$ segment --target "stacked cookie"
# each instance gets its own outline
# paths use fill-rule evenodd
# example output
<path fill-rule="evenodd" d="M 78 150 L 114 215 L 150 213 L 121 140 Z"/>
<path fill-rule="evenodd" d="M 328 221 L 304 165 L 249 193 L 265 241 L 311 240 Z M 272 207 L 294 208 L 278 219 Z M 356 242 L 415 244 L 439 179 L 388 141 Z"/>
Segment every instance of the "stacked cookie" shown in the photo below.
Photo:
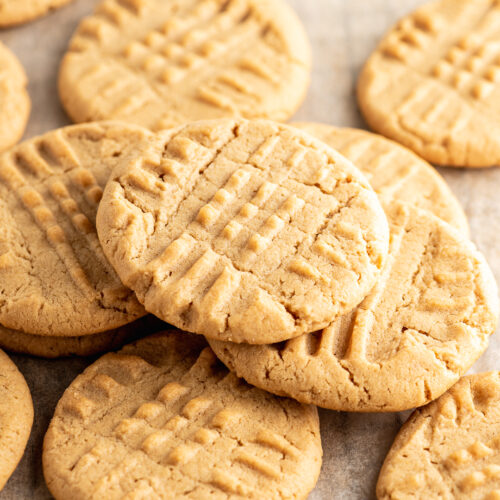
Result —
<path fill-rule="evenodd" d="M 149 318 L 141 319 L 146 313 L 131 291 L 124 287 L 102 253 L 95 229 L 95 217 L 104 186 L 112 169 L 127 150 L 133 150 L 150 133 L 139 127 L 118 123 L 78 125 L 57 130 L 24 142 L 5 153 L 0 157 L 1 234 L 2 311 L 0 315 L 0 345 L 17 352 L 53 357 L 72 354 L 87 355 L 119 345 L 121 340 L 132 339 L 142 332 L 158 330 L 158 322 Z"/>
<path fill-rule="evenodd" d="M 292 127 L 269 122 L 227 119 L 188 124 L 160 134 L 143 149 L 141 157 L 129 159 L 113 171 L 98 209 L 97 228 L 103 251 L 123 282 L 134 291 L 146 310 L 183 330 L 205 335 L 218 357 L 231 369 L 257 387 L 307 403 L 344 411 L 396 411 L 423 405 L 442 394 L 465 373 L 484 350 L 498 320 L 498 302 L 495 281 L 483 257 L 468 240 L 466 220 L 444 182 L 426 163 L 393 143 L 365 133 L 304 125 L 352 157 L 363 150 L 363 169 L 375 179 L 378 198 L 356 168 L 327 145 Z M 388 154 L 391 166 L 379 167 Z M 418 176 L 420 187 L 412 181 L 412 175 Z M 455 228 L 436 215 L 446 217 Z"/>
<path fill-rule="evenodd" d="M 147 137 L 138 147 L 124 154 L 112 171 L 99 204 L 96 225 L 102 250 L 124 284 L 133 290 L 145 309 L 180 329 L 134 343 L 116 355 L 105 355 L 70 386 L 61 400 L 45 440 L 44 468 L 48 486 L 57 498 L 84 497 L 89 489 L 99 496 L 159 496 L 163 487 L 174 488 L 173 498 L 194 491 L 193 498 L 219 496 L 304 498 L 313 486 L 319 470 L 321 448 L 318 441 L 284 430 L 283 426 L 262 429 L 251 409 L 262 407 L 250 394 L 270 402 L 272 408 L 283 403 L 231 376 L 215 357 L 215 353 L 231 371 L 258 388 L 299 401 L 296 425 L 317 437 L 317 420 L 305 420 L 313 404 L 332 409 L 352 411 L 394 411 L 420 406 L 440 396 L 462 376 L 487 346 L 488 338 L 496 327 L 498 308 L 494 279 L 483 257 L 467 239 L 467 224 L 447 186 L 427 163 L 394 143 L 363 132 L 303 125 L 350 156 L 363 151 L 362 169 L 374 179 L 378 197 L 357 167 L 326 144 L 295 127 L 263 120 L 223 119 L 191 123 Z M 280 471 L 275 462 L 279 454 L 292 462 Z M 377 170 L 389 152 L 392 171 Z M 417 172 L 419 181 L 418 191 L 410 177 Z M 311 472 L 295 479 L 302 467 Z M 233 401 L 236 382 L 239 396 Z"/>
<path fill-rule="evenodd" d="M 500 481 L 500 465 L 496 464 L 498 416 L 498 373 L 460 379 L 485 350 L 498 322 L 499 307 L 496 281 L 483 256 L 470 240 L 466 216 L 445 182 L 427 162 L 397 143 L 367 132 L 313 123 L 284 124 L 301 102 L 309 80 L 310 58 L 307 40 L 298 19 L 282 0 L 106 0 L 79 26 L 61 65 L 59 84 L 62 103 L 74 121 L 93 121 L 56 130 L 11 148 L 0 157 L 0 344 L 10 350 L 48 357 L 93 354 L 114 349 L 128 340 L 145 337 L 97 360 L 72 383 L 59 402 L 44 441 L 43 466 L 48 487 L 56 498 L 305 498 L 318 480 L 322 454 L 316 405 L 331 410 L 366 412 L 400 411 L 431 403 L 411 416 L 388 455 L 376 490 L 380 498 L 500 495 L 487 481 Z M 17 426 L 0 424 L 0 475 L 0 489 L 20 458 L 33 418 L 29 394 L 21 377 L 0 350 L 0 369 L 10 413 L 12 393 L 21 401 Z M 378 66 L 413 75 L 391 34 L 365 68 L 359 87 L 362 106 L 376 125 L 393 107 L 375 101 L 384 85 L 378 82 Z M 433 17 L 424 9 L 396 28 L 404 43 L 424 47 L 435 31 Z M 459 156 L 457 136 L 449 135 L 437 145 L 417 134 L 423 152 L 439 152 L 449 147 L 449 157 L 474 162 L 472 152 Z M 400 102 L 396 125 L 384 125 L 396 137 L 409 124 Z M 447 0 L 442 0 L 443 19 L 449 12 Z"/>

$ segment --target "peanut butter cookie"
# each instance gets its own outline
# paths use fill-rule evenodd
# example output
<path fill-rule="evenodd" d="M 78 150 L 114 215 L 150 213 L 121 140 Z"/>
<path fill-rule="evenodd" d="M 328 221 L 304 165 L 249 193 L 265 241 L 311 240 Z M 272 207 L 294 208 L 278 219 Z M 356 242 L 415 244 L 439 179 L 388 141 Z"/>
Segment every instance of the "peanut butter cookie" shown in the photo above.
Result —
<path fill-rule="evenodd" d="M 140 142 L 153 135 L 138 126 L 110 122 L 72 126 L 56 130 L 22 143 L 0 156 L 0 306 L 0 322 L 4 327 L 34 334 L 71 337 L 111 330 L 132 321 L 145 314 L 132 291 L 124 287 L 103 254 L 94 226 L 97 209 L 104 186 L 112 169 L 128 152 L 136 150 Z"/>
<path fill-rule="evenodd" d="M 4 45 L 0 41 L 0 152 L 10 147 L 20 140 L 24 132 L 29 117 L 31 106 L 31 102 L 26 88 L 27 84 L 27 78 L 24 70 L 16 56 Z"/>
<path fill-rule="evenodd" d="M 147 335 L 164 329 L 165 323 L 150 315 L 144 317 L 113 330 L 95 334 L 71 337 L 58 337 L 28 334 L 18 330 L 13 330 L 0 326 L 0 347 L 8 351 L 21 354 L 26 354 L 38 357 L 51 359 L 78 356 L 92 356 L 102 352 L 115 350 L 127 343 Z"/>
<path fill-rule="evenodd" d="M 498 371 L 464 377 L 439 399 L 414 412 L 398 434 L 381 470 L 377 486 L 377 496 L 379 500 L 400 499 L 422 499 L 437 498 L 445 500 L 494 500 L 500 497 L 500 379 Z"/>
<path fill-rule="evenodd" d="M 59 402 L 44 441 L 43 459 L 44 473 L 48 487 L 56 499 L 110 499 L 126 498 L 171 499 L 187 498 L 196 499 L 305 499 L 318 479 L 322 455 L 317 408 L 275 396 L 250 386 L 230 372 L 219 362 L 202 337 L 176 331 L 170 331 L 147 338 L 125 347 L 119 353 L 107 354 L 84 371 L 68 388 Z"/>
<path fill-rule="evenodd" d="M 311 59 L 309 44 L 300 21 L 284 0 L 106 0 L 99 4 L 94 14 L 82 20 L 71 42 L 60 69 L 59 90 L 62 102 L 70 117 L 77 122 L 107 119 L 117 119 L 142 125 L 154 130 L 167 128 L 195 120 L 237 116 L 248 118 L 265 118 L 284 121 L 294 113 L 302 101 L 309 83 Z"/>
<path fill-rule="evenodd" d="M 349 161 L 321 142 L 295 128 L 264 120 L 220 119 L 189 124 L 158 135 L 137 160 L 123 163 L 113 171 L 98 211 L 97 229 L 104 252 L 124 283 L 133 289 L 147 310 L 176 327 L 217 339 L 260 344 L 283 340 L 327 326 L 333 319 L 359 304 L 374 285 L 387 256 L 388 234 L 387 220 L 376 195 L 360 172 Z"/>
<path fill-rule="evenodd" d="M 365 412 L 400 411 L 422 405 L 438 397 L 460 378 L 485 350 L 490 336 L 496 329 L 499 309 L 496 284 L 492 272 L 475 246 L 450 226 L 428 212 L 409 205 L 392 204 L 386 208 L 391 228 L 390 254 L 385 268 L 375 287 L 359 307 L 334 322 L 324 330 L 302 336 L 284 343 L 261 346 L 210 341 L 213 350 L 226 365 L 250 383 L 279 395 L 287 395 L 305 403 L 311 403 L 334 410 Z"/>
<path fill-rule="evenodd" d="M 15 365 L 5 353 L 0 350 L 0 492 L 17 466 L 22 457 L 29 438 L 33 421 L 33 406 L 29 389 L 24 378 Z"/>
<path fill-rule="evenodd" d="M 460 167 L 488 167 L 500 164 L 500 84 L 499 49 L 500 35 L 497 26 L 500 21 L 500 4 L 495 0 L 438 0 L 426 4 L 399 22 L 382 40 L 365 65 L 358 82 L 358 94 L 360 107 L 369 125 L 376 131 L 394 139 L 413 150 L 428 161 L 441 165 Z"/>

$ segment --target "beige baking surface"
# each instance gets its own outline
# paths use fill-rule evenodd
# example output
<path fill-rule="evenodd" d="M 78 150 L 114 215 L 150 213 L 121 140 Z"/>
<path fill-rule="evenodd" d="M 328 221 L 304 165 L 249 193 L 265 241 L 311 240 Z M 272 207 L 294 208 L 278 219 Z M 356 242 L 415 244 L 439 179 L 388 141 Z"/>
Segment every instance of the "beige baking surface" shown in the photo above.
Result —
<path fill-rule="evenodd" d="M 302 121 L 322 121 L 336 125 L 362 126 L 354 95 L 355 79 L 360 68 L 382 34 L 400 17 L 424 2 L 419 0 L 288 0 L 304 21 L 313 45 L 314 57 L 314 72 L 309 97 L 294 119 Z M 324 450 L 324 463 L 319 483 L 309 500 L 373 500 L 377 475 L 385 454 L 407 414 L 363 415 L 320 411 Z M 25 65 L 30 81 L 33 110 L 26 138 L 68 123 L 59 105 L 56 90 L 58 61 L 79 18 L 90 11 L 97 0 L 77 0 L 72 4 L 43 19 L 19 28 L 0 31 L 0 39 L 14 51 Z M 41 470 L 41 448 L 43 436 L 57 401 L 68 384 L 88 364 L 89 360 L 43 361 L 15 355 L 14 360 L 24 374 L 32 391 L 36 414 L 32 436 L 24 458 L 16 472 L 0 495 L 1 500 L 44 499 L 51 498 L 45 487 Z M 473 238 L 488 259 L 500 282 L 500 168 L 464 171 L 440 169 L 463 204 L 469 218 Z M 487 352 L 474 367 L 474 371 L 499 369 L 500 337 L 494 336 Z"/>

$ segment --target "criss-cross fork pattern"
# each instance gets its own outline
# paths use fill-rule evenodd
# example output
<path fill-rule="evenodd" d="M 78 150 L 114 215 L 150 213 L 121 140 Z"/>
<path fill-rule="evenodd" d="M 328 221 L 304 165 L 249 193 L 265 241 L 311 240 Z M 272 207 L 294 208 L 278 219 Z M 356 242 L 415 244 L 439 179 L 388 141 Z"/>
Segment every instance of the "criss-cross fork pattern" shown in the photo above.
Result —
<path fill-rule="evenodd" d="M 91 107 L 110 118 L 131 118 L 145 107 L 150 108 L 156 120 L 148 124 L 151 128 L 160 129 L 187 121 L 183 108 L 189 100 L 204 105 L 207 115 L 219 116 L 229 113 L 252 117 L 256 109 L 266 105 L 264 99 L 281 91 L 290 68 L 297 64 L 280 44 L 272 28 L 247 0 L 198 0 L 185 3 L 172 1 L 156 6 L 157 15 L 149 16 L 157 0 L 148 0 L 141 3 L 107 0 L 98 7 L 96 13 L 83 21 L 71 43 L 70 50 L 78 55 L 97 46 L 110 61 L 102 62 L 89 58 L 88 64 L 84 60 L 78 84 L 79 89 L 87 89 L 92 97 Z M 162 99 L 174 99 L 176 104 L 166 106 Z M 117 32 L 125 38 L 123 43 L 117 41 Z"/>
<path fill-rule="evenodd" d="M 103 266 L 109 268 L 97 238 L 94 224 L 85 213 L 68 189 L 68 184 L 85 198 L 95 215 L 102 194 L 102 190 L 91 171 L 81 165 L 76 152 L 62 129 L 22 144 L 0 159 L 0 180 L 11 192 L 15 193 L 24 209 L 28 211 L 39 228 L 45 233 L 47 241 L 52 247 L 66 267 L 75 284 L 88 298 L 92 298 L 96 293 L 85 272 L 66 233 L 61 224 L 61 218 L 65 216 L 69 219 L 74 230 L 78 232 Z M 57 203 L 59 209 L 57 213 L 49 207 L 43 193 L 46 189 L 48 184 L 48 192 Z M 66 183 L 61 179 L 62 174 L 67 178 Z M 3 261 L 8 262 L 4 256 Z"/>
<path fill-rule="evenodd" d="M 113 217 L 120 221 L 128 214 L 130 231 L 140 230 L 144 213 L 156 214 L 156 222 L 149 216 L 155 229 L 141 252 L 140 272 L 147 273 L 153 278 L 148 290 L 135 285 L 136 272 L 121 271 L 123 280 L 135 289 L 146 308 L 181 328 L 210 335 L 228 334 L 228 323 L 254 306 L 288 324 L 296 313 L 299 318 L 297 328 L 301 328 L 303 313 L 300 307 L 307 308 L 307 316 L 312 316 L 309 306 L 300 303 L 300 296 L 310 293 L 328 309 L 346 309 L 371 277 L 358 269 L 365 267 L 371 270 L 382 265 L 383 234 L 372 233 L 376 210 L 369 205 L 369 194 L 353 179 L 348 166 L 338 168 L 328 152 L 307 144 L 306 140 L 286 130 L 253 135 L 247 127 L 236 133 L 225 127 L 215 143 L 199 125 L 176 131 L 168 138 L 161 158 L 137 162 L 117 179 L 117 195 L 121 201 Z M 367 218 L 358 225 L 353 217 L 341 218 L 342 210 L 367 213 Z M 341 281 L 356 290 L 348 296 L 338 285 Z M 277 280 L 288 280 L 288 287 L 277 286 Z M 361 249 L 351 258 L 352 244 Z M 332 280 L 326 269 L 334 269 L 336 279 Z M 337 286 L 339 294 L 333 301 L 330 297 Z M 120 232 L 128 233 L 129 229 L 121 227 Z"/>
<path fill-rule="evenodd" d="M 227 494 L 254 495 L 255 485 L 262 481 L 269 482 L 280 481 L 282 477 L 282 461 L 298 462 L 301 453 L 298 448 L 278 432 L 259 424 L 249 432 L 247 418 L 240 403 L 256 390 L 239 380 L 219 364 L 210 349 L 206 348 L 185 374 L 179 378 L 166 376 L 166 380 L 172 379 L 162 386 L 154 399 L 141 403 L 131 411 L 130 417 L 122 418 L 111 425 L 110 436 L 102 436 L 71 468 L 70 474 L 75 477 L 81 474 L 95 474 L 96 479 L 91 497 L 108 494 L 110 486 L 121 483 L 131 468 L 138 467 L 142 460 L 155 465 L 156 476 L 181 473 L 190 476 L 190 463 L 201 460 L 205 463 L 214 463 L 214 467 L 206 467 L 210 477 L 200 480 L 196 476 L 192 479 L 223 491 Z M 113 354 L 114 374 L 120 373 L 118 379 L 109 375 L 104 363 L 94 376 L 69 397 L 65 397 L 63 413 L 83 421 L 84 425 L 90 425 L 108 405 L 114 406 L 125 402 L 129 391 L 134 390 L 134 384 L 148 378 L 162 377 L 158 369 L 139 356 Z M 209 456 L 225 446 L 225 461 L 229 460 L 229 467 L 218 464 L 216 458 Z M 123 497 L 127 494 L 146 493 L 145 485 L 139 484 L 124 492 Z"/>

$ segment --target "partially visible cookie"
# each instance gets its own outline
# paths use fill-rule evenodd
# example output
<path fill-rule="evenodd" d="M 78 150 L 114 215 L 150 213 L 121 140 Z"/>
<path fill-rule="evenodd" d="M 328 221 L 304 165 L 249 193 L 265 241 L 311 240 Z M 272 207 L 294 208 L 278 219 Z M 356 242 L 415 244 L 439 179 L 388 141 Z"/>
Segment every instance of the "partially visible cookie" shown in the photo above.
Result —
<path fill-rule="evenodd" d="M 388 262 L 375 287 L 358 308 L 333 323 L 324 330 L 302 336 L 284 343 L 262 346 L 210 341 L 211 347 L 225 364 L 250 383 L 279 395 L 287 395 L 302 402 L 342 411 L 400 411 L 422 405 L 438 397 L 461 377 L 485 350 L 490 336 L 496 329 L 499 311 L 496 283 L 489 267 L 476 247 L 450 226 L 426 211 L 394 202 L 386 209 L 391 229 L 391 241 Z"/>
<path fill-rule="evenodd" d="M 387 254 L 388 234 L 387 220 L 375 194 L 362 174 L 349 161 L 321 142 L 295 128 L 264 120 L 221 119 L 191 123 L 158 135 L 134 162 L 124 162 L 113 171 L 98 209 L 97 228 L 103 250 L 125 284 L 133 289 L 147 310 L 176 327 L 212 338 L 260 344 L 283 340 L 326 326 L 336 317 L 351 310 L 366 296 L 379 275 Z"/>
<path fill-rule="evenodd" d="M 0 350 L 0 492 L 17 466 L 23 455 L 30 434 L 33 421 L 33 406 L 29 389 L 24 378 L 15 365 L 5 353 Z"/>
<path fill-rule="evenodd" d="M 153 134 L 142 128 L 117 122 L 109 122 L 72 126 L 56 130 L 24 142 L 0 156 L 0 320 L 0 324 L 8 328 L 43 335 L 72 337 L 109 330 L 130 322 L 145 314 L 132 291 L 124 287 L 103 254 L 95 229 L 95 217 L 104 186 L 113 167 L 130 153 L 136 154 L 141 142 L 150 139 Z"/>
<path fill-rule="evenodd" d="M 377 486 L 377 496 L 379 500 L 400 499 L 420 499 L 439 498 L 445 500 L 495 500 L 500 498 L 500 377 L 498 371 L 464 377 L 445 394 L 425 407 L 415 411 L 399 432 L 381 470 Z"/>
<path fill-rule="evenodd" d="M 13 330 L 0 326 L 0 347 L 8 351 L 21 354 L 26 354 L 38 357 L 51 359 L 78 356 L 92 356 L 102 352 L 115 350 L 127 343 L 161 330 L 165 328 L 165 323 L 150 314 L 133 322 L 116 329 L 100 333 L 74 337 L 56 337 L 28 334 L 17 330 Z"/>
<path fill-rule="evenodd" d="M 363 68 L 358 84 L 359 104 L 366 120 L 373 129 L 407 146 L 429 161 L 437 164 L 460 167 L 488 167 L 500 164 L 500 69 L 498 65 L 500 36 L 497 25 L 500 20 L 500 10 L 497 0 L 436 0 L 421 7 L 412 14 L 404 18 L 386 34 Z"/>
<path fill-rule="evenodd" d="M 381 136 L 357 129 L 345 128 L 339 128 L 329 125 L 317 123 L 293 123 L 292 125 L 301 129 L 317 137 L 353 162 L 365 175 L 380 198 L 386 201 L 397 200 L 428 210 L 453 226 L 466 236 L 470 235 L 467 219 L 462 208 L 446 182 L 432 166 L 406 148 Z"/>
<path fill-rule="evenodd" d="M 31 102 L 27 90 L 27 78 L 24 70 L 16 56 L 4 45 L 0 41 L 0 152 L 5 150 L 19 141 L 23 134 L 29 117 L 31 106 Z"/>
<path fill-rule="evenodd" d="M 5 27 L 24 23 L 45 15 L 53 9 L 60 7 L 68 3 L 73 0 L 0 0 L 0 27 Z"/>
<path fill-rule="evenodd" d="M 309 44 L 304 30 L 298 18 L 284 0 L 105 0 L 98 5 L 95 14 L 82 20 L 71 42 L 61 65 L 59 80 L 59 91 L 62 102 L 70 117 L 77 122 L 107 119 L 120 119 L 158 130 L 195 120 L 237 116 L 248 118 L 265 118 L 284 121 L 292 115 L 303 100 L 309 83 L 311 60 Z"/>
<path fill-rule="evenodd" d="M 202 337 L 176 331 L 169 331 L 141 340 L 122 349 L 119 353 L 107 354 L 84 371 L 67 389 L 58 404 L 44 441 L 43 456 L 44 475 L 49 489 L 56 499 L 180 498 L 205 499 L 247 498 L 254 499 L 305 499 L 314 486 L 319 474 L 322 452 L 316 407 L 302 405 L 292 400 L 279 398 L 248 385 L 231 373 L 219 362 Z"/>

